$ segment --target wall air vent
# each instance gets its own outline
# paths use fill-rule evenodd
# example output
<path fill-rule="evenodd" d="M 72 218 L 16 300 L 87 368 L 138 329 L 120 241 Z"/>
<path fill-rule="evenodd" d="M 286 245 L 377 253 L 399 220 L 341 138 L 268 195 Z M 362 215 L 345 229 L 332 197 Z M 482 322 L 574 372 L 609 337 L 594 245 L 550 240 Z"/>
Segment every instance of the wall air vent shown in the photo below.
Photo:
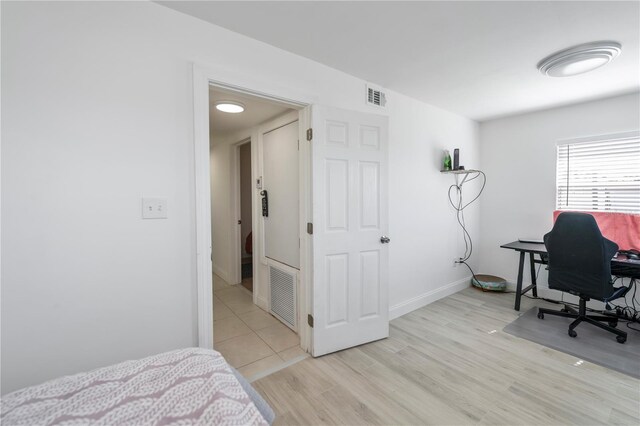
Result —
<path fill-rule="evenodd" d="M 269 265 L 271 303 L 271 313 L 273 314 L 292 330 L 297 331 L 297 303 L 296 284 L 297 278 L 295 273 L 291 272 L 284 268 L 281 268 L 274 265 Z"/>
<path fill-rule="evenodd" d="M 386 103 L 386 94 L 381 90 L 383 89 L 367 84 L 366 89 L 366 100 L 367 104 L 379 107 L 385 107 Z"/>

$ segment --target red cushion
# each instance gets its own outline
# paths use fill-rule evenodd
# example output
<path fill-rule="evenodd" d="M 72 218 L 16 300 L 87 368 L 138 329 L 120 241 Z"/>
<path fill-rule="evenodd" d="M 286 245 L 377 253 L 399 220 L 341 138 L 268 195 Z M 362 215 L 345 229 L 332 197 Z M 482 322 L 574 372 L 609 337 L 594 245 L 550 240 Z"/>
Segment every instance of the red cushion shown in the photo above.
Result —
<path fill-rule="evenodd" d="M 640 249 L 640 215 L 636 214 L 597 212 L 584 212 L 592 215 L 595 219 L 604 237 L 618 244 L 620 250 Z M 556 210 L 553 215 L 554 222 L 560 213 L 565 212 Z"/>

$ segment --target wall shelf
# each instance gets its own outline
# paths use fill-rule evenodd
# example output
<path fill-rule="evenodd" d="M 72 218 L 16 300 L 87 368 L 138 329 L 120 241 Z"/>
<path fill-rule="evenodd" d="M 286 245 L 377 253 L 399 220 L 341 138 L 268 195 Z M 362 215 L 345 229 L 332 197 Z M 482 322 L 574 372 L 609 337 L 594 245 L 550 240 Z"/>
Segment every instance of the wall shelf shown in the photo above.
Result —
<path fill-rule="evenodd" d="M 480 172 L 479 170 L 471 169 L 467 170 L 466 169 L 462 170 L 440 170 L 441 173 L 450 174 L 463 174 L 476 173 Z"/>
<path fill-rule="evenodd" d="M 441 170 L 440 173 L 447 174 L 453 174 L 455 177 L 457 187 L 458 186 L 462 185 L 468 179 L 470 174 L 477 173 L 479 174 L 482 173 L 480 170 L 473 169 L 465 170 L 467 169 L 463 170 Z M 458 175 L 464 175 L 463 179 L 459 184 L 458 182 Z"/>

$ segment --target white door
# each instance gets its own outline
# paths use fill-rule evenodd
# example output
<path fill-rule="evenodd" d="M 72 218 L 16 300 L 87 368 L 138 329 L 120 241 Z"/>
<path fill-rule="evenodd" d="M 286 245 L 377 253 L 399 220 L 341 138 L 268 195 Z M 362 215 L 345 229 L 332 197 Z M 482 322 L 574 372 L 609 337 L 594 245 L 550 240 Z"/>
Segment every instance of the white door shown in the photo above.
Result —
<path fill-rule="evenodd" d="M 385 240 L 388 230 L 387 181 L 387 153 L 388 117 L 336 109 L 312 106 L 312 142 L 313 234 L 313 355 L 317 356 L 388 337 L 388 245 Z"/>
<path fill-rule="evenodd" d="M 268 216 L 264 217 L 264 238 L 265 256 L 271 259 L 297 269 L 300 267 L 299 258 L 299 170 L 298 147 L 298 120 L 263 134 L 263 189 L 267 191 L 268 207 Z"/>

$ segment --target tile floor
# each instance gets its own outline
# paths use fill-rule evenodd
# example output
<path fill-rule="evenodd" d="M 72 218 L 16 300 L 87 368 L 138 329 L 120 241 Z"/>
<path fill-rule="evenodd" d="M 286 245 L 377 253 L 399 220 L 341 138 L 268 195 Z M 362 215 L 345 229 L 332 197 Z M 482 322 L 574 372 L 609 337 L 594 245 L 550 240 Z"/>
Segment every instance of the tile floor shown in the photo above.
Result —
<path fill-rule="evenodd" d="M 249 291 L 252 292 L 253 290 L 253 281 L 252 277 L 248 277 L 250 278 L 243 278 L 241 282 L 241 285 Z"/>
<path fill-rule="evenodd" d="M 269 370 L 275 370 L 294 359 L 303 357 L 306 353 L 300 348 L 298 335 L 292 331 L 278 320 L 254 304 L 251 293 L 240 285 L 229 285 L 221 278 L 214 274 L 213 280 L 214 292 L 214 348 L 221 353 L 230 364 L 249 380 Z"/>

